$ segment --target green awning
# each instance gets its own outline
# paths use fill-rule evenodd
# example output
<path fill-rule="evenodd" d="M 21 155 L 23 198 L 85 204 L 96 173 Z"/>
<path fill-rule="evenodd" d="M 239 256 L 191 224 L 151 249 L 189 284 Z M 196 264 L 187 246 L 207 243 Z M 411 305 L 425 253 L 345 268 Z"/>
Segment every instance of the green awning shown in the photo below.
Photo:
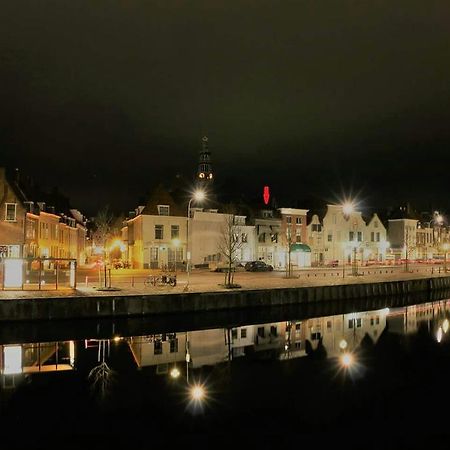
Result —
<path fill-rule="evenodd" d="M 310 247 L 308 245 L 300 243 L 294 243 L 296 244 L 291 244 L 291 252 L 297 252 L 310 253 L 311 251 Z"/>

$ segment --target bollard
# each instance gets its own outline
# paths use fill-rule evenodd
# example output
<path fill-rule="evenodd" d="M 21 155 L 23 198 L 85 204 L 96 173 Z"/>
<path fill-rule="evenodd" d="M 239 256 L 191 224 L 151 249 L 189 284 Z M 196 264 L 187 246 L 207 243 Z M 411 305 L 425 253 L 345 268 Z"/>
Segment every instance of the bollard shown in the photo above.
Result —
<path fill-rule="evenodd" d="M 85 286 L 88 287 L 88 276 L 86 276 L 85 279 Z"/>
<path fill-rule="evenodd" d="M 133 288 L 134 286 L 134 276 L 132 276 L 131 285 Z"/>

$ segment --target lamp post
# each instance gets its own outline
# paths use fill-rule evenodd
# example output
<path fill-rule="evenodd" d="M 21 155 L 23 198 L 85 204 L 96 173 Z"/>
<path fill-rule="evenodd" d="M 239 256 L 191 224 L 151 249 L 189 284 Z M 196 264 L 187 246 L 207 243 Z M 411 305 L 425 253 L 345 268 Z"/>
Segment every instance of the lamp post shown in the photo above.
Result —
<path fill-rule="evenodd" d="M 191 204 L 193 200 L 200 202 L 205 199 L 205 192 L 200 190 L 196 190 L 190 199 L 188 203 L 187 216 L 187 229 L 186 250 L 187 262 L 186 266 L 187 276 L 187 284 L 185 290 L 189 289 L 190 279 L 190 270 L 191 254 L 189 244 L 189 226 L 191 210 Z"/>

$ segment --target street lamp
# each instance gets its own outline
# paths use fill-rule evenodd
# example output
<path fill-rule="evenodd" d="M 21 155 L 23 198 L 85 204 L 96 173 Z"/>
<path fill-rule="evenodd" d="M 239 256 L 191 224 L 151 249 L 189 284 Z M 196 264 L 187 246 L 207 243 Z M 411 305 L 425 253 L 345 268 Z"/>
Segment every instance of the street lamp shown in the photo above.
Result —
<path fill-rule="evenodd" d="M 189 226 L 191 210 L 191 205 L 192 201 L 200 202 L 204 200 L 206 196 L 204 191 L 200 190 L 196 190 L 190 199 L 188 203 L 187 216 L 187 238 L 186 242 L 187 262 L 186 268 L 187 274 L 187 280 L 186 291 L 189 287 L 190 279 L 190 270 L 191 254 L 189 246 Z"/>
<path fill-rule="evenodd" d="M 346 201 L 348 202 L 343 203 L 342 208 L 344 215 L 348 216 L 354 212 L 354 206 L 353 202 L 349 201 Z"/>

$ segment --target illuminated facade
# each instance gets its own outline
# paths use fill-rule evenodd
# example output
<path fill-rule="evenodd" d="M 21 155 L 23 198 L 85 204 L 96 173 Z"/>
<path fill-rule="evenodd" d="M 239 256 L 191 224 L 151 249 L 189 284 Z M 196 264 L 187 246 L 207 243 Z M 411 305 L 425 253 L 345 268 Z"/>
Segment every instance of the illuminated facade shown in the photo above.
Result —
<path fill-rule="evenodd" d="M 308 237 L 307 241 L 311 248 L 313 265 L 326 265 L 335 262 L 349 264 L 354 258 L 360 264 L 372 262 L 381 262 L 385 261 L 389 246 L 386 229 L 376 213 L 368 222 L 364 220 L 360 211 L 353 211 L 348 214 L 344 213 L 342 205 L 327 205 L 327 211 L 321 222 L 318 215 L 313 215 L 307 230 Z"/>
<path fill-rule="evenodd" d="M 5 172 L 5 169 L 0 167 L 0 191 L 2 194 L 0 202 L 0 257 L 22 257 L 23 251 L 25 228 L 24 224 L 26 211 L 25 196 L 18 187 L 17 183 L 8 179 Z"/>

